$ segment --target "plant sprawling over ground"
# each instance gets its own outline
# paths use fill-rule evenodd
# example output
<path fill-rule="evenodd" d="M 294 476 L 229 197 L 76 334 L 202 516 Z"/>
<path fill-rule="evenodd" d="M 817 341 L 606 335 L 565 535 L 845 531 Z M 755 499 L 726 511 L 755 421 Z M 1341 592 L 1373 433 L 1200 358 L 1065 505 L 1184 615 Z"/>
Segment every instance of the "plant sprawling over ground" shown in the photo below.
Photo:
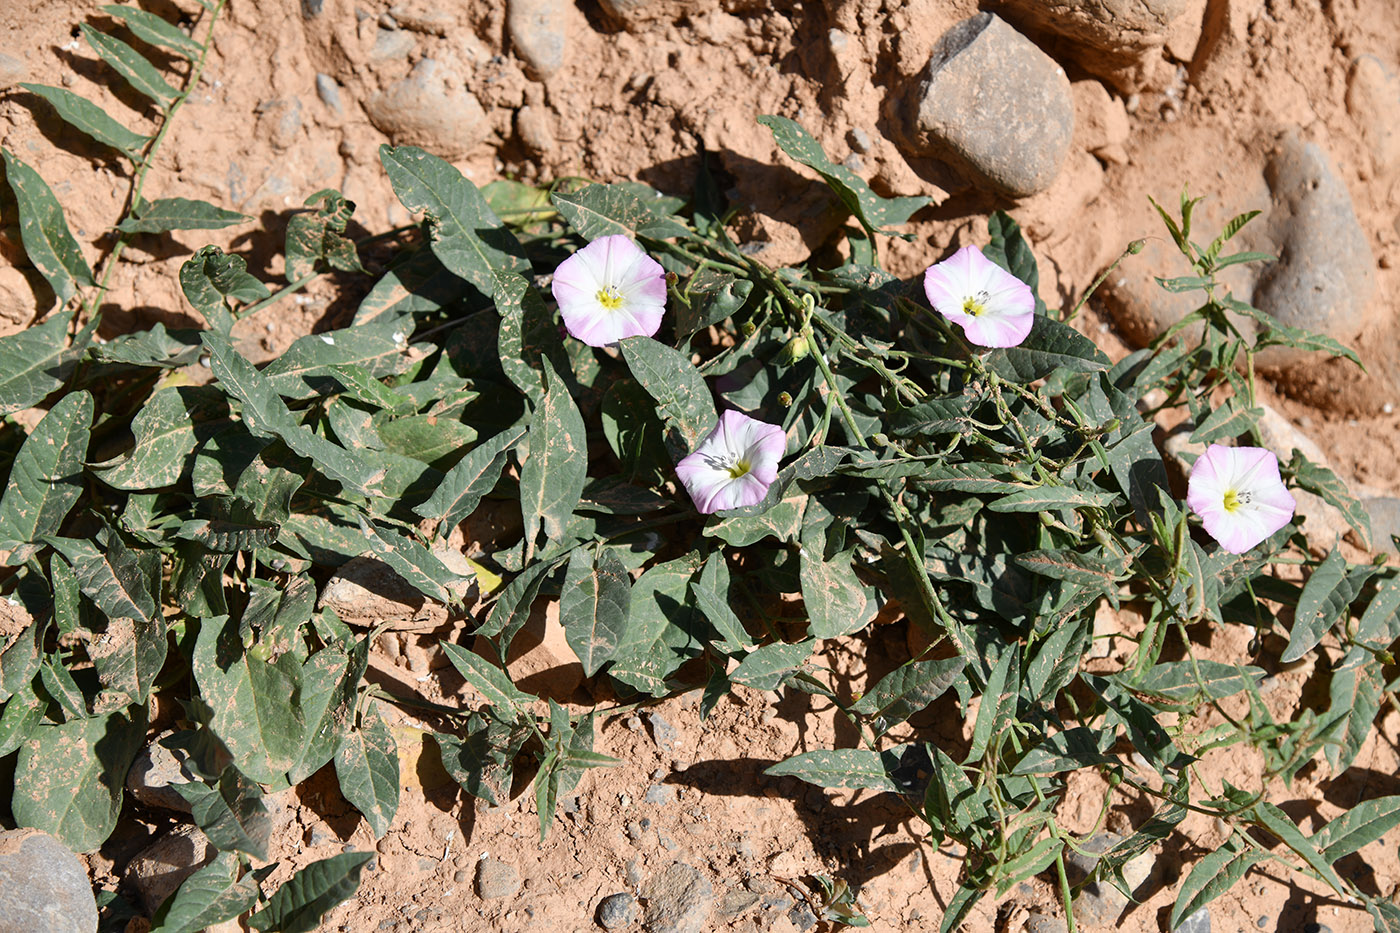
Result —
<path fill-rule="evenodd" d="M 1056 823 L 1055 808 L 1073 772 L 1091 768 L 1105 777 L 1104 813 L 1123 792 L 1157 799 L 1158 811 L 1103 855 L 1089 880 L 1121 884 L 1124 863 L 1167 837 L 1190 809 L 1219 815 L 1229 835 L 1192 867 L 1179 888 L 1173 926 L 1266 860 L 1282 862 L 1367 905 L 1379 929 L 1400 929 L 1398 908 L 1356 889 L 1333 863 L 1400 824 L 1400 797 L 1365 801 L 1309 838 L 1267 796 L 1268 785 L 1323 754 L 1337 773 L 1349 767 L 1391 690 L 1400 595 L 1392 570 L 1310 544 L 1285 485 L 1323 496 L 1367 539 L 1365 514 L 1333 475 L 1296 452 L 1283 466 L 1258 444 L 1252 358 L 1272 344 L 1354 355 L 1329 340 L 1277 325 L 1215 283 L 1220 268 L 1270 257 L 1225 251 L 1247 214 L 1203 247 L 1192 238 L 1190 199 L 1162 218 L 1196 274 L 1161 284 L 1204 294 L 1202 307 L 1156 344 L 1114 364 L 1038 297 L 1036 261 L 1010 216 L 994 214 L 986 246 L 961 250 L 911 284 L 880 269 L 875 248 L 928 199 L 879 197 L 790 120 L 763 116 L 785 152 L 822 176 L 853 217 L 840 248 L 804 268 L 768 269 L 726 235 L 727 204 L 703 166 L 690 199 L 664 196 L 641 184 L 474 185 L 443 160 L 414 147 L 382 148 L 383 170 L 421 226 L 372 238 L 403 244 L 345 328 L 304 337 L 262 369 L 239 353 L 233 327 L 326 271 L 361 272 L 360 249 L 345 233 L 354 206 L 334 191 L 315 192 L 287 226 L 286 285 L 274 294 L 237 257 L 206 246 L 183 265 L 180 285 L 203 330 L 152 328 L 96 341 L 106 278 L 132 238 L 231 225 L 247 218 L 202 202 L 140 196 L 155 150 L 199 72 L 221 4 L 211 3 L 202 43 L 134 7 L 106 7 L 138 38 L 190 60 L 180 90 L 124 40 L 83 27 L 92 48 L 160 111 L 159 131 L 146 138 L 62 88 L 26 87 L 133 166 L 130 208 L 116 225 L 100 280 L 86 262 L 40 174 L 7 151 L 5 176 L 27 254 L 64 306 L 43 323 L 0 341 L 0 413 L 44 412 L 0 426 L 0 589 L 13 608 L 0 655 L 0 754 L 13 821 L 47 830 L 79 852 L 97 848 L 116 826 L 124 774 L 147 739 L 154 696 L 178 701 L 178 730 L 166 742 L 185 751 L 202 779 L 181 789 L 220 857 L 188 878 L 154 917 L 158 932 L 194 930 L 251 911 L 256 930 L 307 930 L 355 889 L 368 852 L 314 862 L 269 897 L 261 888 L 271 826 L 263 797 L 332 763 L 344 794 L 382 836 L 398 804 L 398 756 L 372 697 L 401 702 L 364 682 L 370 639 L 316 604 L 319 582 L 367 552 L 431 600 L 459 606 L 466 591 L 485 600 L 472 632 L 488 649 L 440 646 L 480 699 L 473 708 L 435 710 L 443 765 L 471 796 L 498 802 L 528 762 L 542 834 L 583 771 L 613 761 L 593 750 L 595 713 L 542 704 L 511 681 L 502 662 L 538 596 L 558 597 L 561 622 L 585 672 L 627 705 L 699 687 L 703 716 L 736 685 L 823 694 L 859 727 L 860 746 L 805 752 L 768 770 L 818 784 L 901 794 L 937 842 L 966 845 L 966 871 L 942 923 L 951 931 L 981 897 L 1047 870 L 1072 900 L 1063 856 L 1080 843 Z M 859 636 L 892 601 L 929 647 L 856 695 L 814 660 L 824 640 Z M 1258 694 L 1266 636 L 1274 632 L 1285 663 L 1326 650 L 1335 660 L 1327 708 L 1275 722 Z M 1156 413 L 1183 408 L 1204 451 L 1191 472 L 1190 502 L 1174 496 L 1152 435 Z M 518 511 L 520 520 L 465 577 L 441 556 L 448 535 L 483 509 Z M 1096 609 L 1135 601 L 1146 620 L 1124 665 L 1085 667 Z M 1253 786 L 1206 786 L 1191 766 L 1209 751 L 1242 743 L 1262 749 L 1267 771 Z M 970 741 L 931 740 L 906 722 L 948 692 L 970 724 Z M 1252 657 L 1204 658 L 1195 634 L 1215 625 L 1252 629 Z M 851 890 L 819 878 L 828 923 L 863 924 Z M 1254 317 L 1259 334 L 1246 340 L 1229 315 Z"/>

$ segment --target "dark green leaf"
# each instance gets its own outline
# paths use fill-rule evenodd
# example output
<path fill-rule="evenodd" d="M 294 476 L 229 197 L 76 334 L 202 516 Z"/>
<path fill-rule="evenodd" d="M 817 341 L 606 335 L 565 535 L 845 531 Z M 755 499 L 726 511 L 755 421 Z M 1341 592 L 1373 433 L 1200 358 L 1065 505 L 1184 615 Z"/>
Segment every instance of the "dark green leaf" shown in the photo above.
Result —
<path fill-rule="evenodd" d="M 517 689 L 505 671 L 475 653 L 450 642 L 442 642 L 441 646 L 453 665 L 470 686 L 480 694 L 490 706 L 500 710 L 508 710 L 517 717 L 528 711 L 529 704 L 535 698 Z"/>
<path fill-rule="evenodd" d="M 1196 863 L 1182 883 L 1171 914 L 1170 928 L 1176 929 L 1182 920 L 1230 889 L 1256 864 L 1264 858 L 1262 854 L 1238 841 L 1236 836 L 1231 836 L 1221 847 L 1207 854 Z"/>
<path fill-rule="evenodd" d="M 223 394 L 205 387 L 176 386 L 157 390 L 147 401 L 132 421 L 131 428 L 135 443 L 131 450 L 114 462 L 93 465 L 93 469 L 105 483 L 117 489 L 136 491 L 170 486 L 179 481 L 192 466 L 194 453 L 202 434 L 209 433 L 208 421 L 228 416 Z"/>
<path fill-rule="evenodd" d="M 127 43 L 99 31 L 82 22 L 79 27 L 88 43 L 101 58 L 116 71 L 134 88 L 162 107 L 168 107 L 180 93 L 168 84 L 154 66 Z"/>
<path fill-rule="evenodd" d="M 1283 664 L 1298 660 L 1314 647 L 1337 619 L 1336 607 L 1328 599 L 1346 580 L 1347 563 L 1339 549 L 1334 549 L 1310 575 L 1298 600 L 1289 642 L 1280 659 Z"/>
<path fill-rule="evenodd" d="M 432 250 L 448 270 L 472 283 L 485 295 L 493 296 L 497 293 L 499 272 L 527 272 L 530 266 L 519 243 L 494 214 L 477 188 L 446 161 L 413 146 L 392 147 L 384 144 L 380 149 L 380 156 L 396 194 L 410 212 L 426 214 Z"/>
<path fill-rule="evenodd" d="M 620 185 L 592 184 L 574 193 L 555 191 L 550 196 L 555 207 L 584 238 L 591 241 L 607 235 L 622 235 L 634 240 L 640 237 L 663 239 L 687 236 L 688 230 L 684 225 L 662 213 L 654 211 L 638 197 Z"/>
<path fill-rule="evenodd" d="M 110 619 L 104 636 L 89 644 L 87 653 L 93 661 L 103 692 L 94 712 L 104 713 L 119 705 L 145 703 L 166 660 L 168 648 L 167 629 L 164 617 L 158 612 L 148 619 L 118 618 Z M 158 556 L 152 551 L 147 553 L 159 564 Z"/>
<path fill-rule="evenodd" d="M 93 601 L 110 619 L 127 618 L 147 622 L 156 614 L 157 605 L 139 566 L 131 559 L 128 551 L 120 545 L 120 539 L 113 535 L 111 544 L 105 553 L 89 539 L 50 537 L 45 539 L 67 559 L 72 566 L 83 594 Z"/>
<path fill-rule="evenodd" d="M 974 725 L 972 740 L 965 763 L 970 764 L 979 761 L 987 750 L 993 737 L 1002 730 L 1008 727 L 1015 712 L 1016 695 L 1019 684 L 1019 649 L 1013 646 L 1006 649 L 993 667 L 988 677 Z"/>
<path fill-rule="evenodd" d="M 546 359 L 545 364 L 547 391 L 543 402 L 531 418 L 529 433 L 529 456 L 521 467 L 520 488 L 527 552 L 534 543 L 541 527 L 550 542 L 556 542 L 563 537 L 568 520 L 578 505 L 587 476 L 588 465 L 586 427 L 567 387 Z"/>
<path fill-rule="evenodd" d="M 137 37 L 150 44 L 170 49 L 191 60 L 198 59 L 202 52 L 202 45 L 181 31 L 177 27 L 156 15 L 132 6 L 108 5 L 100 8 L 107 14 L 125 21 L 128 27 Z"/>
<path fill-rule="evenodd" d="M 1115 762 L 1114 758 L 1107 753 L 1113 742 L 1113 731 L 1096 731 L 1087 727 L 1076 727 L 1051 735 L 1028 751 L 1016 764 L 1012 774 L 1051 774 L 1077 770 Z"/>
<path fill-rule="evenodd" d="M 708 386 L 687 356 L 650 338 L 632 337 L 620 342 L 624 357 L 634 377 L 656 401 L 659 411 L 667 426 L 666 442 L 668 450 L 676 461 L 695 450 L 699 443 L 714 427 L 717 421 L 713 400 Z"/>
<path fill-rule="evenodd" d="M 1047 377 L 1059 367 L 1073 372 L 1094 372 L 1109 369 L 1110 361 L 1093 342 L 1069 326 L 1037 314 L 1028 337 L 1017 347 L 992 350 L 985 359 L 988 369 L 1013 382 L 1026 383 Z"/>
<path fill-rule="evenodd" d="M 212 332 L 205 332 L 201 338 L 211 354 L 211 368 L 225 389 L 242 403 L 242 414 L 249 430 L 258 435 L 279 437 L 296 453 L 313 461 L 317 469 L 363 495 L 373 495 L 373 486 L 382 474 L 350 452 L 318 435 L 296 421 L 268 381 L 246 359 L 236 352 L 226 338 Z"/>
<path fill-rule="evenodd" d="M 210 842 L 223 852 L 241 852 L 263 861 L 267 860 L 267 848 L 272 832 L 271 814 L 262 800 L 262 792 L 258 785 L 250 781 L 233 766 L 228 766 L 220 777 L 217 788 L 198 782 L 176 782 L 170 785 L 190 803 L 193 819 Z"/>
<path fill-rule="evenodd" d="M 397 746 L 392 734 L 372 704 L 363 713 L 359 727 L 351 731 L 336 754 L 335 769 L 342 794 L 364 816 L 375 839 L 381 839 L 391 826 L 398 807 L 400 793 L 399 780 L 400 776 Z"/>
<path fill-rule="evenodd" d="M 1220 699 L 1231 696 L 1257 684 L 1264 676 L 1264 670 L 1251 666 L 1242 666 L 1201 659 L 1196 661 L 1160 662 L 1135 682 L 1127 685 L 1134 691 L 1164 698 L 1173 701 Z"/>
<path fill-rule="evenodd" d="M 380 528 L 382 527 L 360 515 L 360 526 L 375 557 L 387 564 L 419 591 L 443 603 L 458 601 L 450 589 L 468 579 L 447 568 L 437 556 L 415 539 Z"/>
<path fill-rule="evenodd" d="M 995 512 L 1036 512 L 1089 507 L 1107 507 L 1119 499 L 1118 494 L 1105 490 L 1081 490 L 1066 486 L 1039 486 L 1013 493 L 991 501 L 987 507 Z"/>
<path fill-rule="evenodd" d="M 162 233 L 176 230 L 219 229 L 248 221 L 252 218 L 238 212 L 225 210 L 207 202 L 182 198 L 167 198 L 149 202 L 143 202 L 133 214 L 118 224 L 118 229 L 126 234 L 145 233 Z"/>
<path fill-rule="evenodd" d="M 510 637 L 506 638 L 503 648 L 508 647 L 510 639 L 526 621 L 532 604 L 544 580 L 558 564 L 557 559 L 537 561 L 526 567 L 502 589 L 485 622 L 476 630 L 479 635 L 493 637 L 504 632 L 509 633 Z"/>
<path fill-rule="evenodd" d="M 1254 428 L 1263 414 L 1263 409 L 1241 407 L 1232 399 L 1216 409 L 1196 427 L 1189 439 L 1192 444 L 1205 444 L 1224 438 L 1239 437 Z"/>
<path fill-rule="evenodd" d="M 1349 886 L 1343 882 L 1312 841 L 1303 836 L 1295 823 L 1284 811 L 1266 801 L 1260 801 L 1253 809 L 1256 818 L 1268 831 L 1279 838 L 1340 894 L 1345 896 Z"/>
<path fill-rule="evenodd" d="M 348 852 L 314 862 L 299 871 L 277 890 L 265 908 L 252 916 L 248 921 L 250 926 L 261 933 L 310 933 L 318 928 L 324 914 L 340 903 L 352 897 L 359 888 L 361 870 L 375 855 L 371 852 Z"/>
<path fill-rule="evenodd" d="M 435 312 L 463 297 L 469 289 L 463 280 L 446 269 L 430 248 L 423 247 L 402 254 L 386 271 L 360 303 L 353 321 L 354 327 L 383 319 L 393 320 L 414 312 Z"/>
<path fill-rule="evenodd" d="M 1101 554 L 1085 554 L 1070 550 L 1035 550 L 1016 555 L 1015 562 L 1033 573 L 1056 579 L 1065 580 L 1098 591 L 1107 591 L 1113 588 L 1118 581 L 1126 577 L 1130 564 L 1130 557 L 1112 557 Z"/>
<path fill-rule="evenodd" d="M 5 163 L 7 180 L 15 196 L 18 209 L 21 239 L 30 261 L 52 288 L 60 302 L 67 302 L 75 293 L 78 285 L 95 286 L 93 274 L 69 228 L 62 209 L 51 190 L 38 173 L 7 150 L 1 150 Z M 11 411 L 8 393 L 3 391 L 11 380 L 7 377 L 0 384 L 0 402 Z M 61 346 L 62 328 L 45 342 Z M 5 366 L 3 372 L 24 372 L 22 368 Z M 24 360 L 25 367 L 32 366 L 35 360 Z M 55 320 L 67 321 L 57 318 L 45 323 L 51 326 Z"/>
<path fill-rule="evenodd" d="M 894 436 L 905 437 L 922 435 L 931 436 L 961 432 L 966 425 L 967 419 L 976 400 L 966 394 L 949 398 L 933 398 L 922 401 L 911 407 L 897 410 L 889 420 L 889 430 Z"/>
<path fill-rule="evenodd" d="M 887 227 L 905 223 L 912 214 L 932 201 L 931 197 L 916 197 L 882 198 L 874 193 L 865 181 L 843 166 L 832 163 L 817 142 L 797 123 L 784 117 L 765 115 L 758 118 L 758 122 L 772 130 L 776 143 L 791 157 L 816 171 L 825 180 L 845 205 L 869 233 L 882 233 L 893 235 Z"/>
<path fill-rule="evenodd" d="M 615 655 L 627 625 L 631 593 L 631 577 L 614 550 L 600 548 L 592 554 L 580 547 L 572 553 L 567 569 L 560 600 L 560 621 L 565 630 L 567 641 L 583 665 L 585 676 L 592 676 Z"/>
<path fill-rule="evenodd" d="M 42 725 L 21 745 L 15 767 L 15 784 L 11 805 L 17 825 L 44 830 L 76 853 L 96 851 L 114 829 L 121 806 L 123 785 L 129 766 L 144 743 L 146 723 L 144 706 L 133 706 L 129 712 L 117 712 L 85 719 L 74 719 L 60 725 Z"/>
<path fill-rule="evenodd" d="M 414 512 L 422 517 L 442 522 L 439 533 L 444 535 L 475 511 L 482 497 L 494 487 L 502 472 L 510 451 L 525 433 L 524 427 L 513 427 L 476 446 L 446 474 L 430 498 L 415 508 Z"/>
<path fill-rule="evenodd" d="M 808 633 L 815 638 L 833 638 L 859 631 L 869 622 L 865 589 L 855 574 L 852 565 L 854 550 L 843 551 L 826 560 L 817 548 L 804 548 L 801 556 L 800 569 L 800 585 L 809 620 Z"/>
<path fill-rule="evenodd" d="M 1314 464 L 1300 451 L 1295 449 L 1292 460 L 1287 466 L 1298 486 L 1318 496 L 1341 512 L 1348 523 L 1358 533 L 1363 549 L 1369 550 L 1371 546 L 1370 518 L 1365 506 L 1349 492 L 1345 484 L 1329 469 Z"/>
<path fill-rule="evenodd" d="M 1325 861 L 1332 863 L 1380 839 L 1400 824 L 1400 796 L 1389 796 L 1361 801 L 1323 825 L 1311 838 L 1311 842 L 1320 852 Z"/>
<path fill-rule="evenodd" d="M 926 707 L 943 694 L 962 672 L 966 663 L 963 657 L 943 660 L 913 661 L 905 664 L 886 675 L 867 693 L 859 698 L 851 707 L 852 712 L 871 717 L 877 737 Z"/>
<path fill-rule="evenodd" d="M 286 277 L 289 282 L 295 282 L 313 273 L 318 263 L 323 263 L 331 269 L 350 272 L 363 271 L 354 243 L 343 234 L 355 206 L 333 189 L 323 189 L 307 198 L 303 205 L 318 210 L 295 213 L 288 221 L 285 241 Z"/>
<path fill-rule="evenodd" d="M 150 933 L 199 933 L 207 928 L 239 916 L 252 908 L 260 895 L 256 877 L 251 871 L 239 879 L 240 861 L 232 852 L 222 852 L 210 863 L 186 878 L 175 892 L 163 902 L 153 918 Z"/>
<path fill-rule="evenodd" d="M 742 309 L 753 287 L 753 282 L 703 267 L 688 280 L 680 299 L 676 301 L 676 330 L 678 338 L 682 341 L 710 325 L 719 323 L 736 314 Z"/>
<path fill-rule="evenodd" d="M 87 451 L 94 408 L 93 397 L 83 390 L 65 396 L 46 414 L 26 440 L 13 461 L 4 495 L 0 502 L 0 551 L 11 550 L 8 563 L 19 564 L 36 550 L 41 539 L 58 531 L 63 521 L 83 493 L 83 466 Z"/>
<path fill-rule="evenodd" d="M 497 805 L 505 800 L 510 790 L 513 760 L 527 738 L 533 734 L 530 729 L 517 725 L 512 725 L 479 713 L 472 713 L 468 718 L 461 737 L 437 733 L 432 734 L 438 745 L 443 768 L 467 793 L 492 805 Z"/>
<path fill-rule="evenodd" d="M 51 104 L 61 118 L 74 127 L 97 141 L 135 158 L 149 138 L 132 131 L 115 120 L 97 105 L 80 96 L 62 88 L 21 82 L 20 87 L 43 98 Z"/>
<path fill-rule="evenodd" d="M 1389 579 L 1378 584 L 1376 594 L 1369 602 L 1357 625 L 1354 638 L 1358 642 L 1379 648 L 1388 646 L 1400 637 L 1400 581 Z"/>
<path fill-rule="evenodd" d="M 802 667 L 813 651 L 815 644 L 811 639 L 796 643 L 777 642 L 760 647 L 750 652 L 730 674 L 728 679 L 733 683 L 742 684 L 756 690 L 776 690 L 789 673 Z"/>
<path fill-rule="evenodd" d="M 770 776 L 793 776 L 820 787 L 866 789 L 899 793 L 901 789 L 888 774 L 895 762 L 893 753 L 882 753 L 867 749 L 819 749 L 794 756 L 767 768 L 763 773 Z"/>
<path fill-rule="evenodd" d="M 359 368 L 373 379 L 399 374 L 412 363 L 404 333 L 381 326 L 360 326 L 326 333 L 310 334 L 299 338 L 262 371 L 276 392 L 285 398 L 300 400 L 342 391 L 342 378 L 347 368 Z"/>
<path fill-rule="evenodd" d="M 224 254 L 217 246 L 209 245 L 202 248 L 181 266 L 180 277 L 182 289 L 187 299 L 215 330 L 226 335 L 232 327 L 233 321 L 228 300 L 235 300 L 246 303 L 269 297 L 270 293 L 264 285 L 246 271 L 246 264 L 240 256 Z"/>
<path fill-rule="evenodd" d="M 1384 695 L 1385 681 L 1380 664 L 1361 646 L 1353 646 L 1333 671 L 1329 689 L 1328 717 L 1341 717 L 1333 726 L 1332 741 L 1327 744 L 1326 753 L 1333 774 L 1340 775 L 1351 766 L 1371 732 Z"/>
<path fill-rule="evenodd" d="M 727 654 L 738 654 L 751 650 L 752 642 L 742 623 L 734 613 L 730 603 L 730 578 L 728 566 L 722 553 L 714 550 L 707 559 L 700 574 L 692 581 L 691 592 L 710 625 L 719 633 L 722 640 L 716 645 Z"/>

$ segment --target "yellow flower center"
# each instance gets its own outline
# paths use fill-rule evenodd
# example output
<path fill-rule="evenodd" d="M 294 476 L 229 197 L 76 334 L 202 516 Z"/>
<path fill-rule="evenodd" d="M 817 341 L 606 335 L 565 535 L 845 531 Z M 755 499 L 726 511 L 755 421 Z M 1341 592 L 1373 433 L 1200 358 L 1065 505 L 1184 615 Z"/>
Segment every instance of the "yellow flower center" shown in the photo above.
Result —
<path fill-rule="evenodd" d="M 964 300 L 962 309 L 964 313 L 974 317 L 979 316 L 985 312 L 985 302 L 990 298 L 986 290 L 980 290 L 974 295 L 969 296 Z"/>
<path fill-rule="evenodd" d="M 1226 511 L 1230 513 L 1236 512 L 1243 506 L 1250 504 L 1252 497 L 1252 492 L 1247 491 L 1239 492 L 1233 489 L 1228 489 L 1223 496 L 1223 506 Z"/>
<path fill-rule="evenodd" d="M 623 304 L 623 296 L 617 286 L 613 285 L 609 285 L 602 288 L 597 292 L 596 297 L 599 303 L 607 310 L 616 310 Z"/>
<path fill-rule="evenodd" d="M 734 463 L 727 468 L 727 472 L 732 479 L 737 479 L 747 474 L 751 471 L 751 464 L 745 459 L 736 459 Z"/>

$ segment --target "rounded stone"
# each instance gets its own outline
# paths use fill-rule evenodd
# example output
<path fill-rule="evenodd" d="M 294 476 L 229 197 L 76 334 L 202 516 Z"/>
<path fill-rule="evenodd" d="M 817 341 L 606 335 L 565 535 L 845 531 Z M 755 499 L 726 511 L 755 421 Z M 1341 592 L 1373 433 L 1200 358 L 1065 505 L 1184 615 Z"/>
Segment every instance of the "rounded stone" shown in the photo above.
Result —
<path fill-rule="evenodd" d="M 649 883 L 642 894 L 646 904 L 644 928 L 648 933 L 700 933 L 709 929 L 709 919 L 716 899 L 711 884 L 695 868 L 677 861 Z"/>
<path fill-rule="evenodd" d="M 370 121 L 396 144 L 409 144 L 421 146 L 448 160 L 461 158 L 491 133 L 489 120 L 479 101 L 443 66 L 434 59 L 424 57 L 408 76 L 372 96 L 365 105 Z"/>
<path fill-rule="evenodd" d="M 0 919 L 0 928 L 8 930 L 30 930 L 51 933 L 90 933 L 97 928 L 98 914 L 93 892 L 82 863 L 76 855 L 51 836 L 35 829 L 0 831 Z"/>
<path fill-rule="evenodd" d="M 127 873 L 140 895 L 143 906 L 152 914 L 160 905 L 190 874 L 212 861 L 218 851 L 200 830 L 192 826 L 186 826 L 165 835 L 138 854 L 128 865 Z"/>
<path fill-rule="evenodd" d="M 567 31 L 566 26 L 567 4 L 561 0 L 510 0 L 507 16 L 507 25 L 514 50 L 537 79 L 544 80 L 563 67 L 567 54 Z"/>
<path fill-rule="evenodd" d="M 1161 58 L 1160 50 L 1190 6 L 1187 0 L 1000 0 L 994 7 L 1018 27 L 1046 36 L 1057 43 L 1056 52 L 1063 51 L 1087 72 L 1108 80 L 1125 93 L 1136 91 L 1152 83 Z"/>
<path fill-rule="evenodd" d="M 982 13 L 960 22 L 940 38 L 912 97 L 910 144 L 917 154 L 938 157 L 956 167 L 974 184 L 1011 197 L 1025 197 L 1050 187 L 1066 158 L 1074 132 L 1075 117 L 1069 82 L 1062 69 L 1035 45 L 994 14 Z"/>
<path fill-rule="evenodd" d="M 1303 141 L 1295 131 L 1286 134 L 1264 173 L 1274 201 L 1266 227 L 1279 259 L 1262 270 L 1252 303 L 1286 326 L 1308 329 L 1346 342 L 1354 340 L 1362 329 L 1375 288 L 1374 259 L 1366 233 L 1358 221 L 1349 192 L 1336 173 L 1329 157 L 1317 144 Z M 1272 368 L 1312 362 L 1312 354 L 1272 347 L 1259 357 L 1260 365 Z"/>
<path fill-rule="evenodd" d="M 631 894 L 626 892 L 619 892 L 603 898 L 598 907 L 596 917 L 600 926 L 607 930 L 620 930 L 630 925 L 635 920 L 635 900 Z"/>
<path fill-rule="evenodd" d="M 507 863 L 488 857 L 479 862 L 475 881 L 475 885 L 478 896 L 484 900 L 498 899 L 513 896 L 521 888 L 521 880 L 515 868 Z"/>

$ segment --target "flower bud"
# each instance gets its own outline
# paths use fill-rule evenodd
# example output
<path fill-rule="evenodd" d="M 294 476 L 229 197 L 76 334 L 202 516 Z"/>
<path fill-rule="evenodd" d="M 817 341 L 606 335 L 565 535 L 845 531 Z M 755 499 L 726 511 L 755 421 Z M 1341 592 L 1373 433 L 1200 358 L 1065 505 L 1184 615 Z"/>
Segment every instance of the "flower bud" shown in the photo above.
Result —
<path fill-rule="evenodd" d="M 790 393 L 785 391 L 780 393 L 778 400 L 781 405 L 785 408 L 790 407 L 794 401 Z"/>
<path fill-rule="evenodd" d="M 1127 253 L 1134 255 L 1140 254 L 1145 246 L 1145 239 L 1137 239 L 1130 242 L 1127 247 Z"/>
<path fill-rule="evenodd" d="M 756 325 L 751 321 L 746 321 L 742 326 L 742 331 L 745 337 L 752 336 L 756 330 Z"/>
<path fill-rule="evenodd" d="M 810 345 L 805 336 L 799 335 L 790 340 L 784 347 L 780 357 L 781 361 L 784 365 L 792 365 L 810 354 Z"/>
<path fill-rule="evenodd" d="M 674 272 L 669 271 L 665 273 L 664 278 L 668 287 L 674 287 L 678 281 L 678 275 Z"/>

